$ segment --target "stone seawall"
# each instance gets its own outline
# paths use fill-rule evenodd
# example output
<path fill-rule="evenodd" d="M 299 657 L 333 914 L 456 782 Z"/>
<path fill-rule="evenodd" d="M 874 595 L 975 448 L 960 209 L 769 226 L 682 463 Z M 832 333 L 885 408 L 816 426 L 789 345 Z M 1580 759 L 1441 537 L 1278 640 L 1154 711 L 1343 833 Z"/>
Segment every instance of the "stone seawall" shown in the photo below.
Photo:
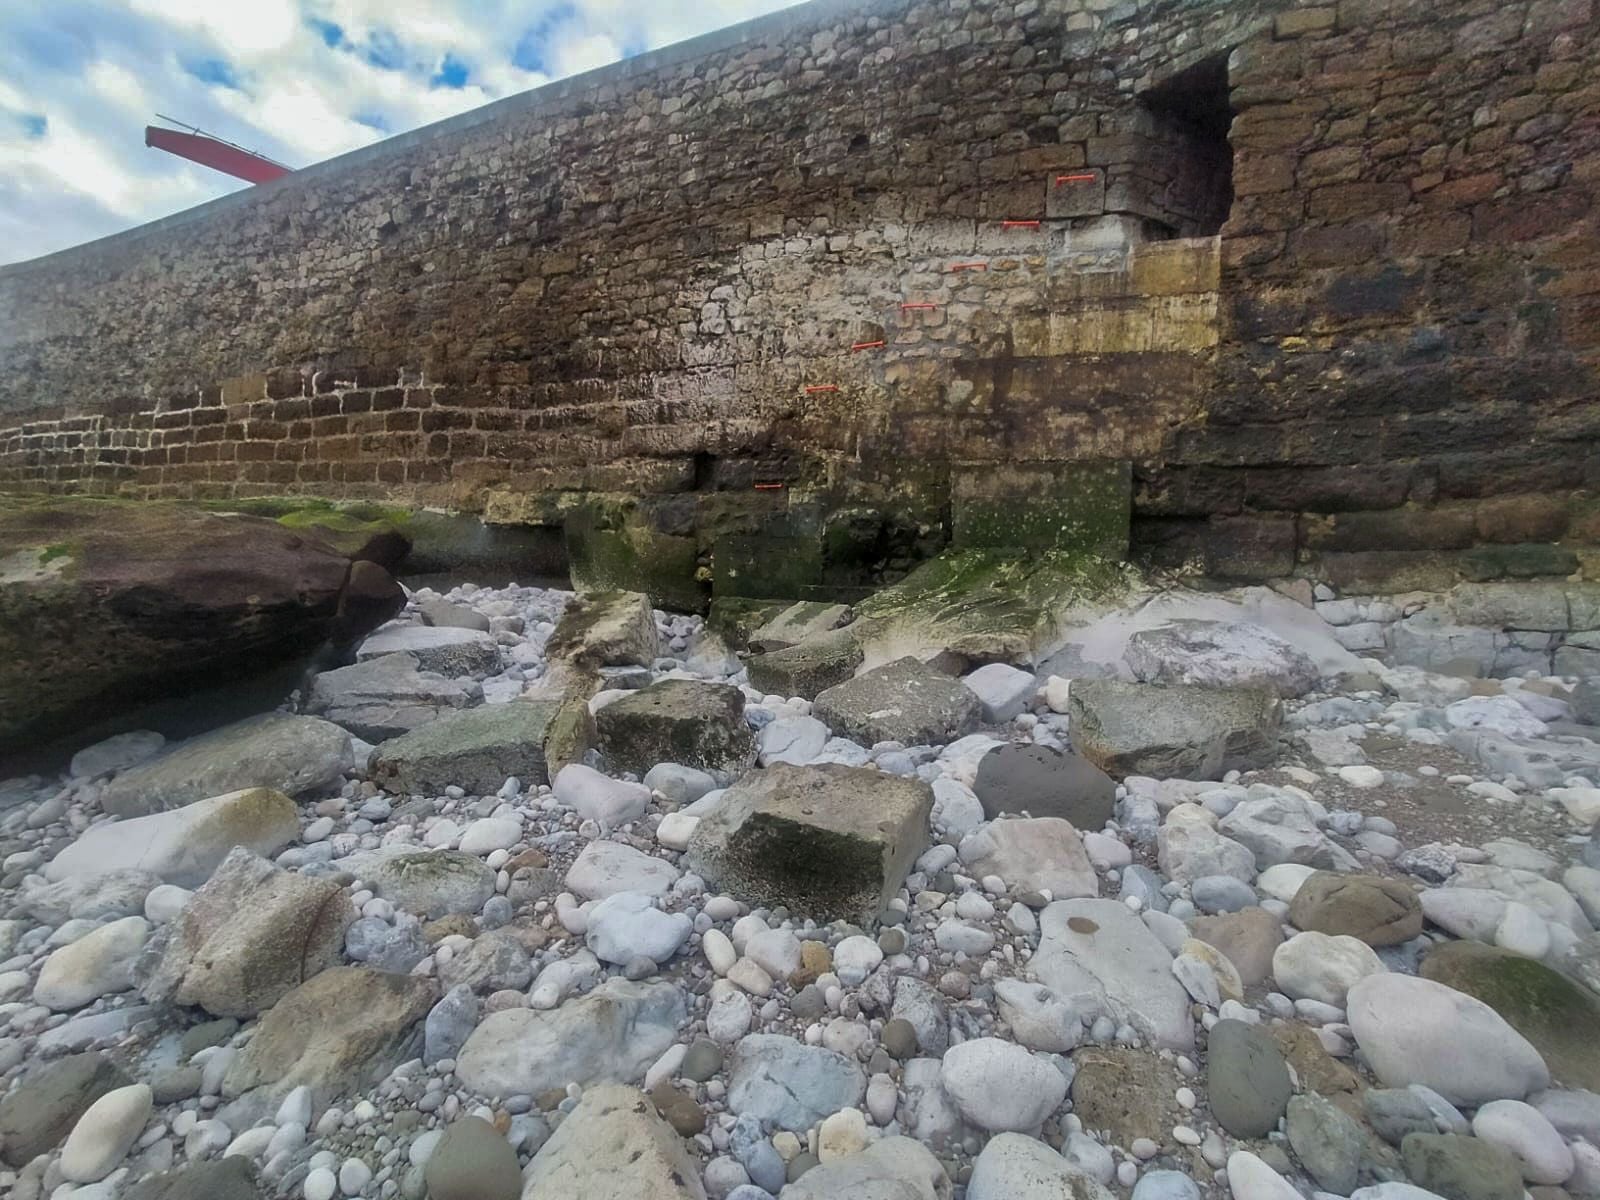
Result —
<path fill-rule="evenodd" d="M 1358 590 L 1590 569 L 1600 442 L 1600 236 L 1596 19 L 1591 1 L 1306 4 L 1078 1 L 826 0 L 513 99 L 93 245 L 0 271 L 0 488 L 213 499 L 292 494 L 444 505 L 508 522 L 560 525 L 588 577 L 667 582 L 686 594 L 733 576 L 782 579 L 789 590 L 881 584 L 952 539 L 993 542 L 998 511 L 1030 542 L 1127 540 L 1156 561 L 1245 578 L 1307 571 Z"/>

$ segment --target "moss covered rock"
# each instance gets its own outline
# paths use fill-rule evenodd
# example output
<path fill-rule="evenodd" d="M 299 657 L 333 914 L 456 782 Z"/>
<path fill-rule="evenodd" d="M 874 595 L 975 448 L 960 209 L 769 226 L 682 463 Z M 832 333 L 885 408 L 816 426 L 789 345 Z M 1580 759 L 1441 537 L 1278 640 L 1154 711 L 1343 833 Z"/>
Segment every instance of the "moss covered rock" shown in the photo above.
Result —
<path fill-rule="evenodd" d="M 612 769 L 642 775 L 660 763 L 672 763 L 736 777 L 755 762 L 755 738 L 744 719 L 744 695 L 733 686 L 683 679 L 667 679 L 607 704 L 595 715 L 599 745 Z"/>
<path fill-rule="evenodd" d="M 349 557 L 320 539 L 261 518 L 210 513 L 175 505 L 81 498 L 0 502 L 0 754 L 150 701 L 225 681 L 231 682 L 311 651 L 332 636 L 355 637 L 370 627 L 342 628 L 340 602 L 351 566 Z M 381 603 L 360 608 L 360 620 L 387 619 Z M 397 584 L 382 574 L 392 601 L 404 602 Z"/>
<path fill-rule="evenodd" d="M 746 775 L 696 827 L 688 849 L 688 864 L 711 883 L 764 905 L 786 905 L 796 912 L 822 920 L 877 921 L 897 892 L 914 861 L 925 847 L 932 794 L 927 784 L 870 770 L 833 765 L 803 767 L 780 765 Z"/>
<path fill-rule="evenodd" d="M 749 658 L 746 665 L 750 684 L 766 693 L 814 700 L 821 692 L 852 679 L 864 660 L 864 652 L 853 631 L 848 627 L 816 636 L 800 644 Z"/>
<path fill-rule="evenodd" d="M 945 655 L 964 668 L 991 662 L 1031 665 L 1055 642 L 1074 615 L 1105 604 L 1129 591 L 1134 577 L 1120 564 L 1093 555 L 1063 551 L 1030 552 L 991 548 L 951 550 L 919 567 L 903 581 L 857 603 L 851 629 L 872 663 L 911 654 L 926 659 Z"/>
<path fill-rule="evenodd" d="M 1600 997 L 1544 964 L 1503 949 L 1473 942 L 1459 941 L 1442 944 L 1430 952 L 1421 965 L 1422 976 L 1474 997 L 1491 1008 L 1535 1047 L 1561 1083 L 1587 1089 L 1600 1089 L 1600 1045 L 1594 1034 L 1600 1027 Z"/>
<path fill-rule="evenodd" d="M 555 731 L 560 731 L 561 754 L 571 754 L 571 728 L 557 720 L 566 702 L 556 699 L 519 699 L 503 704 L 486 706 L 448 715 L 385 743 L 374 751 L 368 764 L 371 778 L 389 791 L 400 794 L 439 794 L 452 784 L 478 795 L 494 795 L 509 776 L 518 778 L 526 786 L 549 783 L 551 774 L 547 741 Z"/>

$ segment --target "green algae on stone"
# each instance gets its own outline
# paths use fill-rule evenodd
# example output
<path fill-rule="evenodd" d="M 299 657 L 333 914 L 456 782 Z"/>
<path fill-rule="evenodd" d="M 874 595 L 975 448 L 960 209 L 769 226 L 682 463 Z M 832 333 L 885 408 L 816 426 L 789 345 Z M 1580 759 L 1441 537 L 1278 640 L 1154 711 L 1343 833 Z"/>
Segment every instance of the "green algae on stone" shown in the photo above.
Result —
<path fill-rule="evenodd" d="M 1131 464 L 1127 460 L 974 465 L 952 471 L 953 544 L 957 547 L 1001 547 L 1064 550 L 1121 559 L 1128 551 L 1132 504 Z"/>
<path fill-rule="evenodd" d="M 1562 974 L 1537 961 L 1501 948 L 1460 940 L 1438 946 L 1422 961 L 1421 976 L 1476 998 L 1493 1009 L 1536 1048 L 1556 1077 L 1565 1085 L 1587 1089 L 1600 1089 L 1600 1042 L 1594 1034 L 1600 1027 L 1600 997 Z"/>
<path fill-rule="evenodd" d="M 1000 662 L 1032 666 L 1058 637 L 1075 611 L 1113 602 L 1133 589 L 1134 575 L 1125 565 L 1092 555 L 1062 551 L 1028 552 L 1003 549 L 960 549 L 947 551 L 916 569 L 907 579 L 858 603 L 853 631 L 865 649 L 868 662 L 881 662 L 910 653 L 925 657 L 947 652 L 973 663 Z"/>

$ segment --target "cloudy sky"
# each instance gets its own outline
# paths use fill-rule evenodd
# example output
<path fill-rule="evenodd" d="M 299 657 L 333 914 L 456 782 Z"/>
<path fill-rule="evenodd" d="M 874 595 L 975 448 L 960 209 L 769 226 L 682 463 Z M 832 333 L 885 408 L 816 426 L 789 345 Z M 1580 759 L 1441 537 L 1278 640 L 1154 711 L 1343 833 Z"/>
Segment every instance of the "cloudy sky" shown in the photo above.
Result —
<path fill-rule="evenodd" d="M 795 0 L 0 0 L 0 263 L 31 258 L 160 217 L 247 185 L 143 145 L 143 130 L 160 112 L 293 166 L 303 166 L 564 76 L 788 6 Z"/>

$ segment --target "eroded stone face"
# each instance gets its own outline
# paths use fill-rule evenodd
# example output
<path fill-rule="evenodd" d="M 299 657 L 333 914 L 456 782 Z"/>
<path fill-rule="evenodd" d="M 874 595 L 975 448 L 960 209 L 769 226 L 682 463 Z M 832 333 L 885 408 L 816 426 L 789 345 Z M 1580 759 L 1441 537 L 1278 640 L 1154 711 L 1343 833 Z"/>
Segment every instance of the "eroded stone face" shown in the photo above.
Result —
<path fill-rule="evenodd" d="M 901 885 L 912 864 L 925 846 L 932 793 L 926 784 L 864 769 L 832 765 L 801 767 L 781 764 L 749 774 L 731 789 L 696 828 L 687 851 L 690 867 L 718 886 L 824 920 L 877 921 Z"/>
<path fill-rule="evenodd" d="M 743 720 L 744 696 L 736 687 L 693 680 L 668 679 L 609 703 L 595 715 L 600 747 L 612 769 L 642 775 L 663 762 L 737 776 L 754 762 L 756 750 L 754 735 Z"/>

